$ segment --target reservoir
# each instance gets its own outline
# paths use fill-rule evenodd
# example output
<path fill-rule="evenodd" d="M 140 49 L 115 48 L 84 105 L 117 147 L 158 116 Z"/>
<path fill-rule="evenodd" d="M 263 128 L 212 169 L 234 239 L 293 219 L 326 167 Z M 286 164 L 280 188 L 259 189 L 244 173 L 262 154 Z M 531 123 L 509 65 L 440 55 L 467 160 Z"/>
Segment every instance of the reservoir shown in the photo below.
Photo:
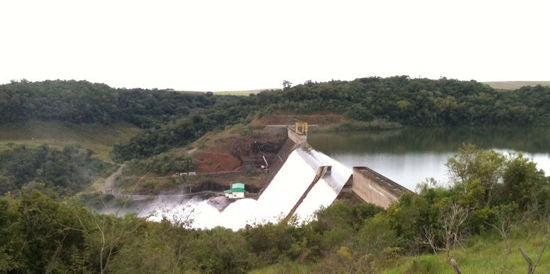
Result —
<path fill-rule="evenodd" d="M 316 149 L 328 155 L 349 167 L 358 166 L 367 166 L 408 188 L 414 191 L 417 184 L 426 181 L 426 178 L 434 178 L 442 185 L 447 185 L 449 181 L 449 175 L 445 165 L 448 159 L 455 154 L 463 143 L 470 143 L 482 148 L 491 149 L 506 155 L 512 152 L 520 152 L 537 163 L 538 169 L 544 170 L 546 176 L 550 176 L 550 128 L 504 128 L 492 127 L 488 128 L 466 127 L 462 128 L 408 128 L 396 130 L 357 132 L 311 132 L 308 138 L 309 143 Z"/>

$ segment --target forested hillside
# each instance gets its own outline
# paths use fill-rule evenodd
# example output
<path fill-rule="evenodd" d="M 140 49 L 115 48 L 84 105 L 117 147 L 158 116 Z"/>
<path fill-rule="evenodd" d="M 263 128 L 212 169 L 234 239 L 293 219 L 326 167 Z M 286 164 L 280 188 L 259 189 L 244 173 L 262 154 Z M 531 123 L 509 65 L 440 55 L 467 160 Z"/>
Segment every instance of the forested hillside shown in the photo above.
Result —
<path fill-rule="evenodd" d="M 248 96 L 213 96 L 209 93 L 185 93 L 166 90 L 115 89 L 103 84 L 95 84 L 84 81 L 74 81 L 14 82 L 10 84 L 0 85 L 0 113 L 3 118 L 0 122 L 4 123 L 34 119 L 41 120 L 59 120 L 77 123 L 111 123 L 115 121 L 125 121 L 144 127 L 151 126 L 153 122 L 165 122 L 185 116 L 193 110 L 214 107 L 209 114 L 217 117 L 213 119 L 204 119 L 205 123 L 233 123 L 233 119 L 223 120 L 220 116 L 233 115 L 235 111 L 226 109 L 235 106 L 243 107 L 247 114 L 258 112 L 264 114 L 276 111 L 290 111 L 300 113 L 325 112 L 345 113 L 349 118 L 365 121 L 381 118 L 407 125 L 427 126 L 482 125 L 550 125 L 550 87 L 537 86 L 525 87 L 510 92 L 499 92 L 487 85 L 474 81 L 415 79 L 401 76 L 386 78 L 362 78 L 351 81 L 309 82 L 277 91 L 268 91 Z"/>
<path fill-rule="evenodd" d="M 299 112 L 315 112 L 326 111 L 344 113 L 351 118 L 364 121 L 381 118 L 407 125 L 424 126 L 487 125 L 550 125 L 550 87 L 525 87 L 511 92 L 499 92 L 487 85 L 474 81 L 463 81 L 444 79 L 435 80 L 423 79 L 413 79 L 404 76 L 385 78 L 364 78 L 351 81 L 334 81 L 322 83 L 309 82 L 277 92 L 265 92 L 258 95 L 257 103 L 263 107 L 264 113 L 273 110 L 281 109 Z"/>
<path fill-rule="evenodd" d="M 160 122 L 165 122 L 188 114 L 192 109 L 209 107 L 215 103 L 215 98 L 204 94 L 194 94 L 163 90 L 125 89 L 115 89 L 103 84 L 97 84 L 84 81 L 57 81 L 31 82 L 23 81 L 0 85 L 0 123 L 5 123 L 32 120 L 57 120 L 75 123 L 109 123 L 124 121 L 140 127 L 149 127 Z"/>
<path fill-rule="evenodd" d="M 209 130 L 223 128 L 224 126 L 249 121 L 252 117 L 266 115 L 276 112 L 305 113 L 324 113 L 329 112 L 345 114 L 350 120 L 369 121 L 376 119 L 381 119 L 406 125 L 427 127 L 440 126 L 550 126 L 550 87 L 534 86 L 507 92 L 498 92 L 487 85 L 472 81 L 413 79 L 404 76 L 387 78 L 365 78 L 352 81 L 334 81 L 323 83 L 310 82 L 280 91 L 268 91 L 246 97 L 229 97 L 219 96 L 221 102 L 207 111 L 195 113 L 193 117 L 169 124 L 159 129 L 151 129 L 136 137 L 126 144 L 116 146 L 114 151 L 117 159 L 128 159 L 136 157 L 144 157 L 160 153 L 171 147 L 184 145 L 196 139 Z"/>

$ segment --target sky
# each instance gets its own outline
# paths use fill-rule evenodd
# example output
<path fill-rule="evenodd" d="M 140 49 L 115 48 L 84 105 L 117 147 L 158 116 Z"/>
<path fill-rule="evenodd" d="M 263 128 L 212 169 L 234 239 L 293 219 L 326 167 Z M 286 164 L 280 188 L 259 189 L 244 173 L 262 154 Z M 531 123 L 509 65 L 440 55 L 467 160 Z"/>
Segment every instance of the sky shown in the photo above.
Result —
<path fill-rule="evenodd" d="M 284 79 L 296 84 L 306 81 L 350 80 L 362 77 L 403 75 L 436 79 L 443 77 L 465 80 L 492 81 L 521 80 L 550 80 L 550 1 L 498 1 L 482 0 L 438 1 L 416 0 L 350 1 L 224 0 L 220 1 L 202 0 L 193 1 L 57 0 L 1 0 L 0 5 L 0 83 L 23 79 L 34 81 L 58 79 L 71 79 L 105 83 L 113 87 L 172 88 L 178 90 L 213 91 L 280 88 Z"/>

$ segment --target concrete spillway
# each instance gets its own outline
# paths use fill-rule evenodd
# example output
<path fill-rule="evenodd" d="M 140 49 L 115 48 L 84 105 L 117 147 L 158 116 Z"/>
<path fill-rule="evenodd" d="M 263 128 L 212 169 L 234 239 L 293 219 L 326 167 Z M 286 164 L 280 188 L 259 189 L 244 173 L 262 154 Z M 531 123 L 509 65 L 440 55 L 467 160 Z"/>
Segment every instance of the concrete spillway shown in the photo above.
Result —
<path fill-rule="evenodd" d="M 313 218 L 316 211 L 333 203 L 342 188 L 352 175 L 352 170 L 346 167 L 324 154 L 317 151 L 303 148 L 298 148 L 293 151 L 270 183 L 257 200 L 248 198 L 235 201 L 228 206 L 221 212 L 206 201 L 190 201 L 165 212 L 152 213 L 150 219 L 157 220 L 165 217 L 173 221 L 192 220 L 190 227 L 208 229 L 220 226 L 236 230 L 243 228 L 247 225 L 263 224 L 269 222 L 274 223 L 294 217 L 298 223 L 308 222 Z"/>
<path fill-rule="evenodd" d="M 192 200 L 188 200 L 174 207 L 160 211 L 143 211 L 140 216 L 147 216 L 151 220 L 160 220 L 165 217 L 174 222 L 185 222 L 184 225 L 202 229 L 209 229 L 220 226 L 236 230 L 243 228 L 248 225 L 271 223 L 276 223 L 280 221 L 292 221 L 298 224 L 306 223 L 312 220 L 318 210 L 329 206 L 338 198 L 347 198 L 362 202 L 373 203 L 382 207 L 387 207 L 399 198 L 402 193 L 410 191 L 367 167 L 356 167 L 351 169 L 322 153 L 311 149 L 307 143 L 307 135 L 292 129 L 288 128 L 288 139 L 276 159 L 272 169 L 276 172 L 269 176 L 269 183 L 260 193 L 258 199 L 240 199 L 230 204 L 221 211 L 219 202 Z"/>

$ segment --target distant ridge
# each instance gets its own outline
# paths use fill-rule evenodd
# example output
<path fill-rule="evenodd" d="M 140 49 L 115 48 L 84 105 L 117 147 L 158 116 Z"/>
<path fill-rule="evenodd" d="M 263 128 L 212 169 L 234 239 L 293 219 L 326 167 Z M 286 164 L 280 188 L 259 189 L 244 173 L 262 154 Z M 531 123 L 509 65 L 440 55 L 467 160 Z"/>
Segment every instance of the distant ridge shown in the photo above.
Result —
<path fill-rule="evenodd" d="M 257 94 L 264 91 L 268 91 L 281 90 L 277 88 L 273 88 L 271 89 L 263 89 L 245 90 L 225 91 L 214 91 L 212 92 L 216 95 L 235 95 L 246 96 L 250 94 Z"/>
<path fill-rule="evenodd" d="M 524 86 L 534 86 L 538 85 L 545 86 L 550 86 L 550 81 L 493 81 L 491 82 L 482 82 L 486 84 L 487 84 L 493 88 L 497 89 L 506 90 L 511 90 L 518 89 Z"/>

